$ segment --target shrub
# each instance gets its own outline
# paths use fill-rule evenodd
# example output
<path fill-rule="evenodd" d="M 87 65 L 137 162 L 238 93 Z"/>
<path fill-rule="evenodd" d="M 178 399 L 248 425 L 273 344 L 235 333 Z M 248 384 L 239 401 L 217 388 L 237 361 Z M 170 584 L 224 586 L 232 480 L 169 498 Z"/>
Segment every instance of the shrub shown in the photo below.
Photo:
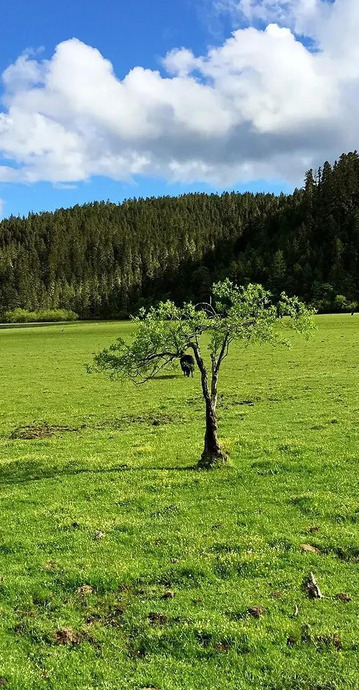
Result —
<path fill-rule="evenodd" d="M 336 295 L 334 299 L 334 310 L 337 312 L 345 312 L 349 311 L 349 306 L 346 297 L 343 295 Z"/>
<path fill-rule="evenodd" d="M 4 317 L 5 321 L 11 323 L 26 323 L 28 320 L 28 316 L 29 312 L 23 309 L 19 308 L 12 311 L 9 311 L 5 312 Z"/>
<path fill-rule="evenodd" d="M 62 309 L 51 310 L 49 309 L 44 309 L 36 311 L 31 311 L 19 308 L 4 313 L 4 320 L 9 323 L 19 323 L 42 322 L 76 321 L 78 317 L 76 313 L 70 310 Z"/>

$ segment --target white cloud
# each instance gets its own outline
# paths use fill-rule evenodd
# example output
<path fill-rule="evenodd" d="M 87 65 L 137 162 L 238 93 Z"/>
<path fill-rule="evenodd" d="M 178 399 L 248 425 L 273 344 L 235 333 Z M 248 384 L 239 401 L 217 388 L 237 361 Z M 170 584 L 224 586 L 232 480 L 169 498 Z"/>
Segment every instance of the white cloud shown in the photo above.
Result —
<path fill-rule="evenodd" d="M 0 198 L 0 220 L 3 216 L 4 204 L 4 200 Z"/>
<path fill-rule="evenodd" d="M 265 24 L 275 22 L 293 30 L 298 34 L 310 36 L 315 35 L 317 24 L 324 20 L 331 10 L 331 8 L 327 0 L 214 0 L 214 10 L 220 13 L 228 13 L 232 16 L 234 23 L 244 19 L 249 23 L 261 22 Z"/>
<path fill-rule="evenodd" d="M 325 50 L 331 55 L 350 54 L 352 50 L 357 48 L 357 35 L 359 20 L 359 3 L 355 0 L 212 0 L 214 9 L 218 12 L 230 14 L 235 28 L 244 21 L 252 25 L 276 23 L 283 27 L 290 28 L 296 35 L 312 38 L 318 49 Z"/>
<path fill-rule="evenodd" d="M 164 74 L 137 66 L 122 80 L 118 79 L 111 64 L 95 49 L 75 39 L 60 43 L 49 61 L 26 53 L 3 73 L 4 107 L 0 117 L 0 181 L 19 182 L 50 181 L 55 184 L 72 184 L 99 174 L 123 181 L 139 174 L 181 181 L 205 181 L 222 186 L 255 179 L 282 177 L 298 184 L 305 169 L 357 146 L 357 124 L 359 113 L 359 3 L 355 0 L 338 0 L 333 4 L 318 0 L 240 0 L 216 0 L 224 7 L 245 16 L 254 26 L 238 30 L 221 46 L 210 49 L 206 55 L 196 57 L 189 48 L 171 51 L 163 60 Z M 311 36 L 317 47 L 310 51 L 297 37 L 301 32 Z M 255 24 L 258 20 L 271 23 L 264 29 Z"/>

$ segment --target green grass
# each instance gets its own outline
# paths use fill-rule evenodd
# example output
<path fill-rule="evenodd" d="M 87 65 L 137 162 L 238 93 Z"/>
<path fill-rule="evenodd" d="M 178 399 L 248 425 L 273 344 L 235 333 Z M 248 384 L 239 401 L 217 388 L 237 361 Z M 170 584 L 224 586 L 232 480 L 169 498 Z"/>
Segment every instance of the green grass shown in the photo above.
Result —
<path fill-rule="evenodd" d="M 261 347 L 234 350 L 222 369 L 219 433 L 231 458 L 230 468 L 206 473 L 192 470 L 201 453 L 203 441 L 203 410 L 197 372 L 193 380 L 178 374 L 137 387 L 85 374 L 84 363 L 116 337 L 130 335 L 131 324 L 79 324 L 0 331 L 0 674 L 9 689 L 80 689 L 235 690 L 359 689 L 358 659 L 359 643 L 359 476 L 359 319 L 345 316 L 317 316 L 318 332 L 307 342 L 295 337 L 292 349 Z M 10 438 L 16 428 L 43 422 L 72 429 L 32 440 Z M 325 598 L 311 601 L 302 589 L 302 581 L 313 570 Z M 59 644 L 63 628 L 71 628 L 72 644 Z M 247 612 L 252 606 L 263 606 L 266 614 L 257 619 Z M 322 553 L 303 553 L 300 544 L 314 544 Z M 76 592 L 84 584 L 94 589 L 86 595 Z M 346 604 L 335 597 L 346 592 L 352 600 Z"/>

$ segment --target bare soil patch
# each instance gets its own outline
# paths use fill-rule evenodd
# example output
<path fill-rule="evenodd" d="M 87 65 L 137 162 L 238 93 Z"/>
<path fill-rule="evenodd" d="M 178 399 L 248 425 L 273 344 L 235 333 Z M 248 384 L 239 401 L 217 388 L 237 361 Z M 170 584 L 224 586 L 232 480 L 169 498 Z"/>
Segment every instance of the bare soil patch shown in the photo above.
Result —
<path fill-rule="evenodd" d="M 69 432 L 79 432 L 78 428 L 71 427 L 64 425 L 51 425 L 44 421 L 29 425 L 25 425 L 17 427 L 10 433 L 10 439 L 15 440 L 31 440 L 53 437 L 55 434 Z"/>

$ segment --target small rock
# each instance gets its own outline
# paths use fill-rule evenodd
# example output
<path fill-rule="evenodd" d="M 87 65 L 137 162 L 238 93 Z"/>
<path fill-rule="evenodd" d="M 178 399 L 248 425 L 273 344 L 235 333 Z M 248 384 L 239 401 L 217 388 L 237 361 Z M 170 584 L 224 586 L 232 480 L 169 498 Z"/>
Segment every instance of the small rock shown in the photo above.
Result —
<path fill-rule="evenodd" d="M 171 558 L 171 563 L 173 564 L 175 564 L 181 561 L 180 560 L 179 558 Z"/>
<path fill-rule="evenodd" d="M 321 554 L 321 552 L 318 548 L 308 544 L 301 544 L 300 546 L 301 550 L 306 552 L 318 554 Z"/>
<path fill-rule="evenodd" d="M 294 646 L 292 645 L 296 644 L 297 640 L 294 636 L 289 636 L 287 640 L 287 646 Z"/>
<path fill-rule="evenodd" d="M 266 614 L 266 611 L 264 607 L 262 606 L 256 606 L 248 608 L 248 613 L 253 617 L 258 619 Z"/>
<path fill-rule="evenodd" d="M 173 599 L 175 595 L 173 591 L 169 590 L 163 594 L 162 599 Z"/>
<path fill-rule="evenodd" d="M 323 598 L 323 596 L 317 584 L 313 573 L 310 573 L 309 577 L 305 578 L 304 582 L 304 586 L 307 593 L 310 598 L 319 598 L 319 599 Z"/>
<path fill-rule="evenodd" d="M 54 569 L 56 566 L 57 565 L 53 562 L 46 562 L 43 567 L 46 571 L 50 571 Z"/>
<path fill-rule="evenodd" d="M 6 677 L 2 676 L 0 678 L 0 687 L 3 687 L 7 685 L 8 683 L 8 681 Z"/>
<path fill-rule="evenodd" d="M 102 531 L 98 530 L 94 533 L 94 540 L 100 540 L 104 537 L 104 533 Z"/>
<path fill-rule="evenodd" d="M 351 601 L 351 597 L 348 594 L 344 593 L 339 593 L 335 595 L 335 598 L 345 603 L 347 603 Z"/>
<path fill-rule="evenodd" d="M 80 586 L 76 591 L 76 593 L 82 596 L 87 596 L 94 593 L 94 589 L 92 586 L 88 585 L 82 585 L 84 586 Z"/>

